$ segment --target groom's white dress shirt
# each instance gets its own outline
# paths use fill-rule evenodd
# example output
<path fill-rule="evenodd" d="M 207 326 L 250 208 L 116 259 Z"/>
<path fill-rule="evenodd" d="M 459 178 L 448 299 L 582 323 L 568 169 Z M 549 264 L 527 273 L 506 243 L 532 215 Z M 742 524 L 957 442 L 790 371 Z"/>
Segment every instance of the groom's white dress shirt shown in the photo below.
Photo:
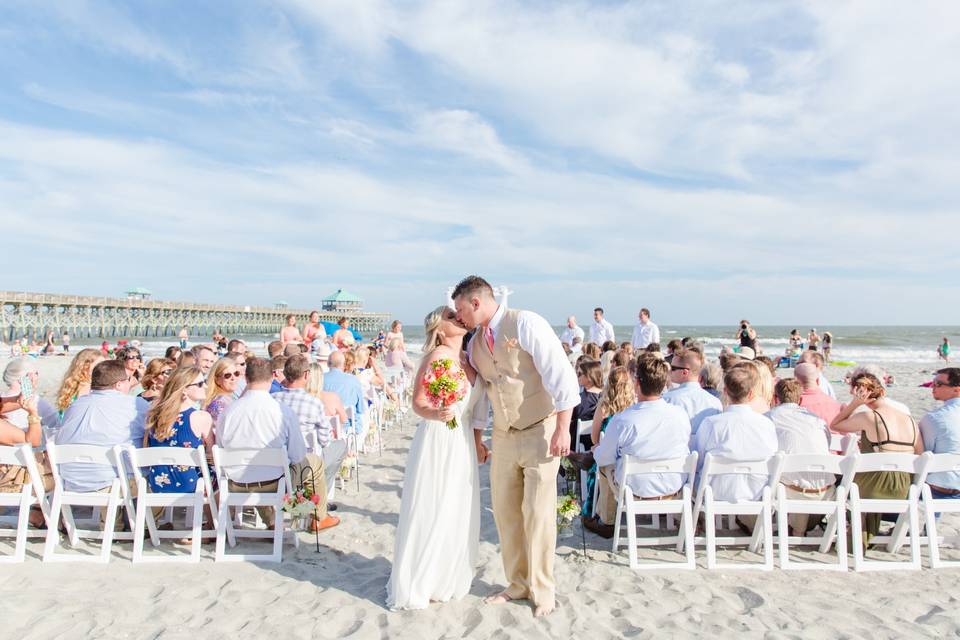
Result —
<path fill-rule="evenodd" d="M 631 340 L 633 347 L 637 350 L 644 350 L 650 343 L 660 343 L 660 332 L 658 326 L 649 320 L 646 324 L 638 321 L 634 328 Z"/>
<path fill-rule="evenodd" d="M 519 311 L 517 321 L 517 341 L 520 348 L 531 356 L 535 367 L 541 378 L 545 390 L 553 400 L 556 411 L 571 409 L 580 403 L 579 388 L 576 377 L 553 329 L 543 317 L 531 311 Z M 489 414 L 489 397 L 484 393 L 477 401 L 471 424 L 472 428 L 486 428 Z M 506 308 L 501 304 L 488 325 L 495 339 Z M 468 344 L 468 360 L 474 366 L 472 351 L 474 340 Z M 478 326 L 478 340 L 483 340 L 483 326 Z"/>
<path fill-rule="evenodd" d="M 603 317 L 599 321 L 595 321 L 591 326 L 590 335 L 590 341 L 598 345 L 602 346 L 605 341 L 615 341 L 615 337 L 613 325 Z"/>

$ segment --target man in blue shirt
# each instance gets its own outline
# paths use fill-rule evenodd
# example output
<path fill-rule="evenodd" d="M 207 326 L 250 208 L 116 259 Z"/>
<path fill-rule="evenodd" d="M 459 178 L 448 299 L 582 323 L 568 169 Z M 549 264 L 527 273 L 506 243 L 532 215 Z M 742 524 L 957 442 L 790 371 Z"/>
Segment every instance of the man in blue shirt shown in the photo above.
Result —
<path fill-rule="evenodd" d="M 942 406 L 926 414 L 919 422 L 919 429 L 921 433 L 925 450 L 935 453 L 943 453 L 960 454 L 960 367 L 939 369 L 933 382 L 932 393 L 934 399 L 944 402 Z M 927 482 L 930 486 L 932 495 L 936 499 L 960 499 L 960 472 L 949 471 L 928 474 Z"/>
<path fill-rule="evenodd" d="M 359 431 L 362 436 L 363 415 L 365 411 L 366 405 L 361 384 L 357 377 L 344 371 L 345 365 L 344 353 L 335 350 L 329 357 L 328 363 L 330 370 L 324 376 L 323 391 L 336 393 L 340 398 L 344 406 L 348 410 L 352 407 L 356 421 L 360 424 L 356 429 L 348 418 L 349 431 L 345 426 L 345 431 L 355 432 Z"/>

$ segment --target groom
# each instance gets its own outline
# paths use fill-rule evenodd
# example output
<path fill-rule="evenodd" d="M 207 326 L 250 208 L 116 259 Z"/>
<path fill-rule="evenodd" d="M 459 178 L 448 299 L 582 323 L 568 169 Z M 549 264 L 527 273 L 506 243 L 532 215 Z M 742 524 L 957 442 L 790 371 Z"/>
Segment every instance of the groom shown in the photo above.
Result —
<path fill-rule="evenodd" d="M 529 599 L 535 604 L 535 617 L 547 615 L 555 609 L 555 583 L 553 573 L 556 538 L 556 480 L 560 459 L 570 451 L 569 423 L 572 409 L 580 402 L 577 380 L 559 340 L 547 321 L 533 312 L 508 309 L 496 302 L 491 285 L 481 277 L 469 276 L 458 284 L 452 295 L 459 322 L 469 329 L 477 329 L 467 348 L 468 359 L 476 370 L 486 393 L 474 411 L 474 426 L 486 426 L 490 403 L 493 407 L 493 455 L 490 475 L 493 510 L 500 539 L 504 568 L 509 584 L 503 592 L 486 600 L 496 604 L 516 599 Z"/>

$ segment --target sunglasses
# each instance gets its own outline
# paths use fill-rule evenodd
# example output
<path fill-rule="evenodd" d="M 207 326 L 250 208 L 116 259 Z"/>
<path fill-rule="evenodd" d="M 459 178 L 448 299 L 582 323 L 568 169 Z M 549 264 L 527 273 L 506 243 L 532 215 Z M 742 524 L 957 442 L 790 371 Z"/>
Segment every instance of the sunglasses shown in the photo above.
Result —
<path fill-rule="evenodd" d="M 238 373 L 234 373 L 230 372 L 232 373 L 227 373 L 221 374 L 221 378 L 225 380 L 229 380 L 235 378 L 240 378 L 240 375 Z"/>
<path fill-rule="evenodd" d="M 689 371 L 690 369 L 689 367 L 685 367 L 677 366 L 671 364 L 671 371 L 680 371 L 684 370 Z"/>
<path fill-rule="evenodd" d="M 188 387 L 192 387 L 197 386 L 195 387 L 201 388 L 205 386 L 206 385 L 206 381 L 205 380 L 201 380 L 201 381 L 193 383 L 186 385 Z"/>
<path fill-rule="evenodd" d="M 127 360 L 142 360 L 142 357 L 139 355 L 129 355 L 124 358 Z"/>
<path fill-rule="evenodd" d="M 161 376 L 167 376 L 171 374 L 173 370 L 171 369 L 164 369 L 166 370 L 162 370 L 160 373 Z"/>
<path fill-rule="evenodd" d="M 934 388 L 935 387 L 948 387 L 955 388 L 959 386 L 960 386 L 960 385 L 954 385 L 947 382 L 936 380 L 933 383 Z"/>

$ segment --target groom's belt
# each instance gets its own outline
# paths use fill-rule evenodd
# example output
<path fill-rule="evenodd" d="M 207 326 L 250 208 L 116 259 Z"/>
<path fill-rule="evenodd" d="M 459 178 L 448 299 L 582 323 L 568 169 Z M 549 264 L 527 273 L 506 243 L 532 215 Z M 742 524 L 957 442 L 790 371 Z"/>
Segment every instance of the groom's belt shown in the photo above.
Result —
<path fill-rule="evenodd" d="M 548 415 L 525 426 L 508 425 L 503 431 L 522 431 L 535 426 L 543 423 L 557 414 L 555 412 Z M 494 425 L 495 431 L 496 429 L 496 425 Z"/>

